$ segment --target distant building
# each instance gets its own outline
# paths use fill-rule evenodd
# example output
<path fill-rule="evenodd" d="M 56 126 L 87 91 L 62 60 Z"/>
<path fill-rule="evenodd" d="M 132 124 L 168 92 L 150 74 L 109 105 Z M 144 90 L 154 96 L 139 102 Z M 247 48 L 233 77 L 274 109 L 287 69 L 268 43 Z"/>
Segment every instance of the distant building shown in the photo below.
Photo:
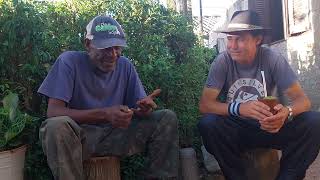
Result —
<path fill-rule="evenodd" d="M 193 16 L 194 32 L 200 36 L 202 35 L 204 43 L 204 45 L 208 47 L 212 47 L 211 43 L 209 39 L 209 37 L 210 33 L 215 25 L 221 17 L 219 16 L 204 16 L 202 17 L 203 25 L 203 32 L 201 32 L 200 16 Z"/>
<path fill-rule="evenodd" d="M 200 12 L 199 6 L 194 5 L 194 1 L 192 5 L 192 0 L 162 0 L 160 1 L 165 1 L 164 5 L 169 8 L 173 9 L 182 14 L 190 18 L 190 19 L 193 23 L 194 27 L 194 31 L 198 36 L 203 38 L 203 42 L 205 46 L 210 47 L 212 46 L 210 41 L 209 39 L 209 35 L 215 25 L 221 17 L 219 13 L 221 12 L 221 9 L 215 9 L 207 4 L 203 4 L 202 6 L 202 10 L 206 10 L 202 17 L 202 27 L 201 24 L 201 20 L 199 10 Z M 210 11 L 214 11 L 210 13 L 209 14 Z M 193 12 L 197 12 L 195 13 L 193 15 Z M 203 27 L 203 32 L 202 30 Z"/>
<path fill-rule="evenodd" d="M 212 29 L 209 34 L 209 47 L 215 47 L 218 51 L 219 52 L 226 50 L 226 35 L 223 33 L 219 33 L 215 32 L 221 29 L 224 29 L 231 18 L 232 15 L 234 11 L 239 10 L 244 10 L 248 9 L 248 0 L 240 0 L 236 1 L 234 0 L 230 7 L 228 7 L 225 13 L 225 16 L 221 17 L 219 20 Z"/>

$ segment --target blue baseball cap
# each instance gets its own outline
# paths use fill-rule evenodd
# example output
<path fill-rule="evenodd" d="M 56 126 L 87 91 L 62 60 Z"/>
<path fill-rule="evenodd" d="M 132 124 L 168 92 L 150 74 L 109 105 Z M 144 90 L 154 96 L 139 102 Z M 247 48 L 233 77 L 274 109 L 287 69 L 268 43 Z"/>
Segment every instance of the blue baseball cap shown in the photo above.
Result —
<path fill-rule="evenodd" d="M 86 27 L 86 39 L 90 39 L 93 45 L 93 46 L 97 48 L 98 49 L 103 49 L 115 46 L 125 47 L 127 46 L 124 32 L 119 23 L 111 17 L 109 16 L 97 16 L 91 20 Z"/>

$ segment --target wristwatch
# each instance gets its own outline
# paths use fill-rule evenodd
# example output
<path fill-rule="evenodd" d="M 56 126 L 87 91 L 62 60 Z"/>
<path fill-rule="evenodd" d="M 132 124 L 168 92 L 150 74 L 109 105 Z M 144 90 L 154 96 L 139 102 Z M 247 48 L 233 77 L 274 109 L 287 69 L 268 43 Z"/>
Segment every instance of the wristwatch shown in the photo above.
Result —
<path fill-rule="evenodd" d="M 289 111 L 288 117 L 287 118 L 287 122 L 289 122 L 293 120 L 293 112 L 291 107 L 290 106 L 286 106 Z"/>

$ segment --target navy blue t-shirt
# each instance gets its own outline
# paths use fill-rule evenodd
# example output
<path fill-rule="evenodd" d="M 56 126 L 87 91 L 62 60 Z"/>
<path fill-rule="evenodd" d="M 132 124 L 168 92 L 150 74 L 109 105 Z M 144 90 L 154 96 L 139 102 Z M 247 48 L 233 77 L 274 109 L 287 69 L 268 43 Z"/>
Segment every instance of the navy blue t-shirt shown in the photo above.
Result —
<path fill-rule="evenodd" d="M 122 56 L 118 58 L 115 69 L 113 71 L 106 73 L 99 70 L 92 64 L 87 53 L 86 52 L 72 51 L 68 51 L 61 54 L 56 61 L 37 92 L 49 97 L 61 100 L 67 103 L 69 108 L 78 109 L 80 110 L 97 108 L 108 107 L 116 105 L 126 105 L 130 107 L 134 107 L 139 99 L 145 98 L 146 94 L 136 71 L 132 63 L 126 58 Z"/>

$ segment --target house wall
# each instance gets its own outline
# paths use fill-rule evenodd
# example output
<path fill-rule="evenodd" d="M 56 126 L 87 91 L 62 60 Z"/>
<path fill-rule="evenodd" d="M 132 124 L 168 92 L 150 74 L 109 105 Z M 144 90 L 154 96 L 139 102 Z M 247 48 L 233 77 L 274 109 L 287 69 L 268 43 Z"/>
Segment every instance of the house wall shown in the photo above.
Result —
<path fill-rule="evenodd" d="M 310 8 L 309 19 L 311 26 L 309 31 L 303 33 L 296 36 L 287 37 L 286 40 L 272 44 L 271 43 L 271 48 L 281 52 L 288 60 L 290 64 L 294 70 L 297 74 L 301 85 L 310 99 L 312 103 L 312 109 L 316 110 L 320 108 L 320 43 L 320 23 L 319 19 L 320 15 L 320 0 L 309 0 Z"/>

